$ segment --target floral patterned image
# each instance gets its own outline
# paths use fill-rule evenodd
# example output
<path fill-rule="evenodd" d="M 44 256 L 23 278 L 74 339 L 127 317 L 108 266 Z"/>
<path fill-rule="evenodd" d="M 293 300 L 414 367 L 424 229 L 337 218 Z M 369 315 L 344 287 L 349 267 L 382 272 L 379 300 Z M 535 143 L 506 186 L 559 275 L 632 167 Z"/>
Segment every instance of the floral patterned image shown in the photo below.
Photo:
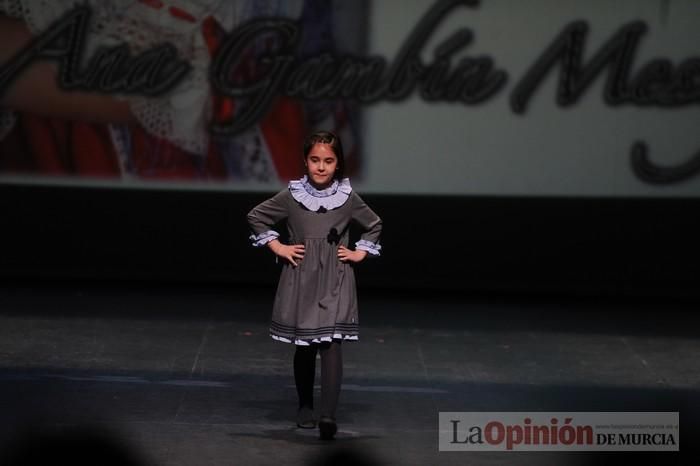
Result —
<path fill-rule="evenodd" d="M 307 0 L 0 0 L 0 63 L 4 66 L 73 9 L 86 4 L 90 8 L 82 66 L 100 49 L 126 44 L 132 57 L 167 43 L 174 48 L 179 59 L 189 64 L 189 71 L 173 88 L 158 96 L 65 90 L 57 83 L 58 63 L 40 58 L 24 69 L 0 95 L 0 175 L 110 179 L 120 181 L 179 181 L 281 184 L 302 175 L 301 147 L 305 136 L 318 128 L 336 132 L 345 141 L 348 175 L 361 176 L 360 115 L 356 106 L 344 100 L 307 101 L 282 95 L 276 96 L 260 120 L 234 135 L 216 135 L 210 129 L 213 123 L 231 121 L 244 103 L 214 90 L 210 78 L 210 68 L 220 46 L 233 31 L 255 18 L 283 18 L 295 21 L 301 33 L 297 51 L 299 58 L 321 54 L 362 54 L 365 47 L 366 2 Z M 268 36 L 253 40 L 230 78 L 252 82 L 266 70 L 259 59 L 275 45 Z"/>

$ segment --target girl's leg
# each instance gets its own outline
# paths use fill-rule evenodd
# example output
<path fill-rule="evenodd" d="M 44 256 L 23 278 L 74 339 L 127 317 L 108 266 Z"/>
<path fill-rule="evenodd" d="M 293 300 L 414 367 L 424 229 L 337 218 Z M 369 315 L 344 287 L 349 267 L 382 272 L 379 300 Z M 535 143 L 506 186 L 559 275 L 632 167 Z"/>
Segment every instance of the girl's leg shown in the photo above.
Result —
<path fill-rule="evenodd" d="M 296 346 L 294 358 L 294 374 L 297 391 L 299 399 L 299 408 L 306 407 L 313 409 L 313 394 L 315 375 L 315 369 L 317 349 L 317 345 L 313 344 L 309 346 Z"/>
<path fill-rule="evenodd" d="M 343 369 L 342 364 L 341 341 L 323 342 L 320 347 L 322 370 L 321 397 L 321 416 L 335 419 L 335 413 L 341 388 L 342 376 Z"/>

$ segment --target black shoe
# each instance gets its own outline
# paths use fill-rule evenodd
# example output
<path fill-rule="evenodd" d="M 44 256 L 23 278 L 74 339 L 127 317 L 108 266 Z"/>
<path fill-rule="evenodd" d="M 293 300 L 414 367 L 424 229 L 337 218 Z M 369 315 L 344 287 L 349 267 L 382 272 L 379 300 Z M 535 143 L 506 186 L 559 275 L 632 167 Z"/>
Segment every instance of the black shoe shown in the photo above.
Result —
<path fill-rule="evenodd" d="M 320 440 L 332 440 L 337 432 L 337 426 L 335 418 L 330 417 L 326 416 L 322 416 L 320 419 L 318 424 L 320 432 Z"/>
<path fill-rule="evenodd" d="M 316 426 L 316 422 L 314 418 L 312 409 L 306 406 L 302 406 L 304 407 L 299 408 L 297 415 L 297 425 L 299 428 L 310 429 L 314 429 Z"/>

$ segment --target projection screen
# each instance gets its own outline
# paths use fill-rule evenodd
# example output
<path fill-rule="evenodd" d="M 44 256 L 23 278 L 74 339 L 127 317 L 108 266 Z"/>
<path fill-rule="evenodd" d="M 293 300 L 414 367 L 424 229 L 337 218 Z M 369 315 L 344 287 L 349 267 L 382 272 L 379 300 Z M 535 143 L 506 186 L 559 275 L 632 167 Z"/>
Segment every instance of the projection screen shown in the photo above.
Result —
<path fill-rule="evenodd" d="M 56 1 L 13 0 L 0 2 L 0 183 L 92 185 L 120 188 L 203 189 L 234 191 L 274 191 L 301 174 L 301 145 L 304 135 L 321 128 L 338 132 L 345 144 L 353 186 L 365 193 L 409 195 L 512 196 L 697 197 L 700 193 L 700 139 L 695 132 L 700 115 L 699 3 L 692 0 L 535 0 L 524 2 L 505 0 L 246 1 L 196 0 L 171 2 L 158 0 Z"/>

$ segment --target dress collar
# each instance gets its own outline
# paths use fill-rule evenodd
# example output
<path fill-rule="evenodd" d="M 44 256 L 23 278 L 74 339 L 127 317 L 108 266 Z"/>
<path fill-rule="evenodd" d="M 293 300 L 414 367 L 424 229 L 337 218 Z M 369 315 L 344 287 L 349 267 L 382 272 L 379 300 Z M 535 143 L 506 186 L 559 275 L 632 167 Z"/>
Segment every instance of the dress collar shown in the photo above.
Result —
<path fill-rule="evenodd" d="M 314 187 L 309 181 L 306 175 L 298 180 L 293 180 L 289 182 L 289 189 L 293 198 L 312 211 L 317 211 L 321 208 L 328 210 L 334 209 L 343 205 L 347 200 L 352 190 L 349 179 L 344 177 L 341 181 L 336 180 L 327 188 L 320 190 Z"/>

